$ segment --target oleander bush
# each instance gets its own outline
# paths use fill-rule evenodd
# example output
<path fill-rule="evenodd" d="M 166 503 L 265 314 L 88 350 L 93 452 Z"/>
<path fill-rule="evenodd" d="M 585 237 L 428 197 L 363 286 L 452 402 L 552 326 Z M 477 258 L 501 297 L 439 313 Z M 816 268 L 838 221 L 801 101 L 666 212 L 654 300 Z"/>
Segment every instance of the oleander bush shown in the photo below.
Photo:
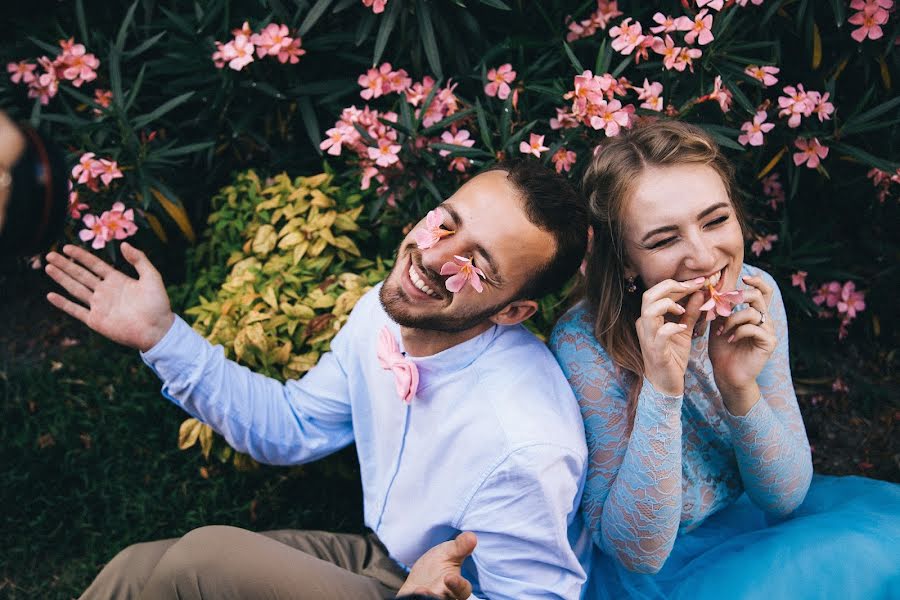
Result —
<path fill-rule="evenodd" d="M 900 99 L 897 94 L 900 25 L 894 0 L 694 0 L 626 1 L 396 0 L 116 1 L 99 4 L 76 1 L 54 5 L 38 17 L 13 7 L 14 39 L 0 51 L 11 75 L 0 86 L 0 106 L 49 130 L 69 152 L 75 169 L 69 235 L 114 259 L 117 240 L 133 235 L 145 248 L 192 242 L 195 227 L 215 208 L 208 200 L 237 171 L 252 167 L 264 178 L 285 171 L 293 175 L 318 172 L 325 157 L 339 180 L 363 192 L 357 207 L 372 236 L 360 250 L 366 259 L 391 255 L 405 229 L 479 169 L 503 158 L 529 154 L 577 180 L 604 138 L 665 116 L 705 127 L 731 155 L 755 234 L 747 246 L 748 260 L 772 272 L 788 302 L 796 383 L 804 396 L 863 400 L 872 405 L 895 404 L 897 316 L 893 303 L 897 280 Z M 231 271 L 230 252 L 214 254 L 188 278 L 224 281 Z M 253 216 L 234 210 L 212 226 L 230 228 L 244 242 Z M 545 332 L 564 304 L 558 294 L 544 300 L 535 329 Z M 282 285 L 270 308 L 305 297 L 305 292 Z M 201 319 L 225 318 L 212 296 L 205 296 L 212 307 Z M 246 356 L 262 369 L 277 364 L 253 351 Z M 272 241 L 262 222 L 255 231 L 262 247 Z"/>

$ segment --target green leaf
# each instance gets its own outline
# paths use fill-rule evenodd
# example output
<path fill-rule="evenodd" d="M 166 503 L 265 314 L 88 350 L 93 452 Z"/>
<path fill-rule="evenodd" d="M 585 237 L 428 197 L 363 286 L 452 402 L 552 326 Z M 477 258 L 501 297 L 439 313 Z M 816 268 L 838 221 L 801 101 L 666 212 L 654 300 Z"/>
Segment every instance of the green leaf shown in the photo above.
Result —
<path fill-rule="evenodd" d="M 473 107 L 457 112 L 450 116 L 445 118 L 438 122 L 423 130 L 423 135 L 430 135 L 444 129 L 454 122 L 466 117 L 467 117 L 474 112 Z"/>
<path fill-rule="evenodd" d="M 113 46 L 111 46 L 108 61 L 110 78 L 111 90 L 113 94 L 113 103 L 120 107 L 123 107 L 123 91 L 121 73 L 121 51 Z"/>
<path fill-rule="evenodd" d="M 389 3 L 388 7 L 384 15 L 376 38 L 373 59 L 373 65 L 377 65 L 380 61 L 389 38 L 395 24 L 403 3 L 399 1 L 394 1 Z"/>
<path fill-rule="evenodd" d="M 321 141 L 321 130 L 319 126 L 316 114 L 311 101 L 309 97 L 303 97 L 298 100 L 298 105 L 303 123 L 305 127 L 307 135 L 315 150 L 321 156 L 323 151 L 318 147 Z"/>
<path fill-rule="evenodd" d="M 607 73 L 611 63 L 612 55 L 612 51 L 609 45 L 609 38 L 604 37 L 603 41 L 600 46 L 595 63 L 595 74 L 600 74 Z"/>
<path fill-rule="evenodd" d="M 761 20 L 761 24 L 764 25 L 773 17 L 780 7 L 784 4 L 785 0 L 777 0 L 770 3 L 768 7 Z"/>
<path fill-rule="evenodd" d="M 480 133 L 483 144 L 493 153 L 494 149 L 491 141 L 491 137 L 487 122 L 485 111 L 478 98 L 476 98 L 475 110 Z"/>
<path fill-rule="evenodd" d="M 87 44 L 89 39 L 83 2 L 83 0 L 76 0 L 75 7 L 76 19 L 81 37 L 84 43 Z"/>
<path fill-rule="evenodd" d="M 127 61 L 139 55 L 149 49 L 154 45 L 168 33 L 167 31 L 163 31 L 158 34 L 146 40 L 135 48 L 124 53 L 123 56 Z"/>
<path fill-rule="evenodd" d="M 169 149 L 162 149 L 154 151 L 149 154 L 148 159 L 157 158 L 171 158 L 195 153 L 213 146 L 214 142 L 212 140 L 207 142 L 199 142 Z"/>
<path fill-rule="evenodd" d="M 54 55 L 60 52 L 60 48 L 58 46 L 54 46 L 36 38 L 28 35 L 28 39 L 33 43 L 49 54 Z"/>
<path fill-rule="evenodd" d="M 135 118 L 133 125 L 136 130 L 158 119 L 164 115 L 185 102 L 196 93 L 192 91 L 180 95 L 167 101 L 149 113 Z"/>
<path fill-rule="evenodd" d="M 452 155 L 457 156 L 480 158 L 493 158 L 493 155 L 481 149 L 443 143 L 429 143 L 429 148 L 436 150 L 445 150 L 450 151 Z"/>
<path fill-rule="evenodd" d="M 123 20 L 116 37 L 115 46 L 119 52 L 123 52 L 125 40 L 127 36 L 128 30 L 134 18 L 134 14 L 139 0 L 135 0 L 128 10 Z"/>
<path fill-rule="evenodd" d="M 831 0 L 831 4 L 834 15 L 835 21 L 836 26 L 840 28 L 844 22 L 845 18 L 845 0 Z"/>
<path fill-rule="evenodd" d="M 146 63 L 143 63 L 134 83 L 130 89 L 123 107 L 123 111 L 128 111 L 136 99 L 139 92 L 142 86 L 146 70 Z"/>
<path fill-rule="evenodd" d="M 426 108 L 430 106 L 434 98 L 439 91 L 443 81 L 439 78 L 434 84 L 431 90 L 421 105 L 419 114 L 415 124 L 416 128 L 417 128 L 421 125 L 425 115 Z"/>
<path fill-rule="evenodd" d="M 360 46 L 364 41 L 368 39 L 370 33 L 376 21 L 376 15 L 370 12 L 367 12 L 359 21 L 356 32 L 355 46 Z"/>
<path fill-rule="evenodd" d="M 315 24 L 327 10 L 331 4 L 333 0 L 318 0 L 310 10 L 299 28 L 298 33 L 301 36 L 305 35 Z"/>
<path fill-rule="evenodd" d="M 509 138 L 504 147 L 508 150 L 509 154 L 512 154 L 518 151 L 517 145 L 522 141 L 527 134 L 531 132 L 531 131 L 537 123 L 537 121 L 533 121 L 527 124 L 512 136 Z"/>
<path fill-rule="evenodd" d="M 571 48 L 567 42 L 563 42 L 563 46 L 566 53 L 571 63 L 576 70 L 579 75 L 585 70 L 580 62 L 573 52 Z"/>
<path fill-rule="evenodd" d="M 710 133 L 719 145 L 743 152 L 746 152 L 745 148 L 735 141 L 739 134 L 738 130 L 724 126 L 718 125 L 702 124 L 704 123 L 694 123 Z"/>
<path fill-rule="evenodd" d="M 508 11 L 512 10 L 510 6 L 500 0 L 480 0 L 481 4 L 483 4 L 495 8 Z"/>
<path fill-rule="evenodd" d="M 358 0 L 340 0 L 337 4 L 332 10 L 332 14 L 337 14 L 343 11 L 352 6 L 359 4 Z"/>
<path fill-rule="evenodd" d="M 831 146 L 831 150 L 841 152 L 862 163 L 868 166 L 877 168 L 884 171 L 893 172 L 900 167 L 900 163 L 891 161 L 877 157 L 857 147 L 841 143 L 836 143 Z"/>
<path fill-rule="evenodd" d="M 425 173 L 422 176 L 418 178 L 418 181 L 423 184 L 436 200 L 439 203 L 443 202 L 444 198 L 443 196 L 429 177 Z"/>
<path fill-rule="evenodd" d="M 860 127 L 893 110 L 900 108 L 900 96 L 891 99 L 867 111 L 849 118 L 839 130 L 845 135 L 858 132 Z"/>
<path fill-rule="evenodd" d="M 611 74 L 613 77 L 618 78 L 633 61 L 632 56 L 626 56 L 617 66 Z"/>
<path fill-rule="evenodd" d="M 726 74 L 721 74 L 724 85 L 727 85 L 728 90 L 731 92 L 734 99 L 742 108 L 750 114 L 756 114 L 756 106 L 739 87 L 733 78 Z"/>
<path fill-rule="evenodd" d="M 417 7 L 416 12 L 419 24 L 420 33 L 425 54 L 431 69 L 439 79 L 443 77 L 438 48 L 434 33 L 429 5 L 429 0 L 417 0 Z"/>

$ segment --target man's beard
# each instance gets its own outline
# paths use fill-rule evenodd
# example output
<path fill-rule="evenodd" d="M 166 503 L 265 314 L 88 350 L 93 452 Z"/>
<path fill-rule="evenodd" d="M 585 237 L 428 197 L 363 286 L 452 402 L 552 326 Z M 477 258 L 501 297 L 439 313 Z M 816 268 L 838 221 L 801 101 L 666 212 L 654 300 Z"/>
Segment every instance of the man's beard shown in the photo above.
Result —
<path fill-rule="evenodd" d="M 391 279 L 406 276 L 406 274 L 398 270 L 402 261 L 398 260 L 395 267 L 382 286 L 379 295 L 382 306 L 390 318 L 403 327 L 412 328 L 429 331 L 438 331 L 448 333 L 457 333 L 465 331 L 481 324 L 508 304 L 511 299 L 479 310 L 465 310 L 450 314 L 424 314 L 418 315 L 406 310 L 413 302 L 403 290 L 399 281 L 391 286 Z M 442 281 L 436 277 L 434 281 Z"/>

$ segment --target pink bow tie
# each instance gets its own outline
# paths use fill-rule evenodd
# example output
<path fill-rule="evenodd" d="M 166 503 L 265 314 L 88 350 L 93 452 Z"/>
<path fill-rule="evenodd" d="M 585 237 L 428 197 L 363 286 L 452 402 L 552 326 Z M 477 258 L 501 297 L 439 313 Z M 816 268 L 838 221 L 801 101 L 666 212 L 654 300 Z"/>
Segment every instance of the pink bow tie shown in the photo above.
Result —
<path fill-rule="evenodd" d="M 395 379 L 396 390 L 401 399 L 409 405 L 416 394 L 419 380 L 418 370 L 415 363 L 405 357 L 399 350 L 399 346 L 386 325 L 379 333 L 377 352 L 377 357 L 382 368 L 393 372 Z"/>

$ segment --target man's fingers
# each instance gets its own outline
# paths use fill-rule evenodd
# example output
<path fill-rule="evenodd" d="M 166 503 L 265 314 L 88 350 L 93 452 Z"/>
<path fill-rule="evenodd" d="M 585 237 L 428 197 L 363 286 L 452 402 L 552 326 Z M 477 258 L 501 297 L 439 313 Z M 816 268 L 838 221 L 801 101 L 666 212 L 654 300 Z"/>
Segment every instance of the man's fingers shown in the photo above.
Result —
<path fill-rule="evenodd" d="M 158 272 L 143 252 L 135 248 L 127 242 L 123 242 L 120 247 L 122 253 L 125 258 L 135 269 L 140 277 L 151 276 L 158 276 Z"/>
<path fill-rule="evenodd" d="M 100 278 L 103 279 L 116 270 L 105 262 L 84 249 L 74 245 L 65 245 L 63 248 L 63 253 L 75 259 Z"/>
<path fill-rule="evenodd" d="M 48 263 L 56 268 L 56 272 L 63 272 L 71 278 L 81 284 L 89 290 L 94 290 L 101 281 L 98 276 L 68 258 L 56 253 L 51 252 L 46 258 Z M 55 278 L 47 269 L 48 275 L 59 281 L 56 276 Z"/>
<path fill-rule="evenodd" d="M 466 600 L 472 595 L 472 586 L 466 579 L 459 575 L 455 574 L 449 574 L 444 577 L 443 582 L 456 600 Z"/>
<path fill-rule="evenodd" d="M 453 542 L 454 546 L 454 558 L 457 558 L 461 562 L 473 552 L 477 544 L 477 536 L 472 532 L 463 532 L 455 538 Z"/>
<path fill-rule="evenodd" d="M 46 296 L 49 302 L 61 310 L 80 321 L 86 324 L 89 316 L 89 310 L 82 306 L 76 303 L 71 301 L 60 295 L 55 293 L 50 293 Z"/>
<path fill-rule="evenodd" d="M 86 304 L 90 304 L 90 299 L 92 295 L 92 291 L 82 284 L 67 274 L 66 272 L 52 264 L 48 264 L 45 269 L 46 273 L 55 281 L 77 299 Z"/>

